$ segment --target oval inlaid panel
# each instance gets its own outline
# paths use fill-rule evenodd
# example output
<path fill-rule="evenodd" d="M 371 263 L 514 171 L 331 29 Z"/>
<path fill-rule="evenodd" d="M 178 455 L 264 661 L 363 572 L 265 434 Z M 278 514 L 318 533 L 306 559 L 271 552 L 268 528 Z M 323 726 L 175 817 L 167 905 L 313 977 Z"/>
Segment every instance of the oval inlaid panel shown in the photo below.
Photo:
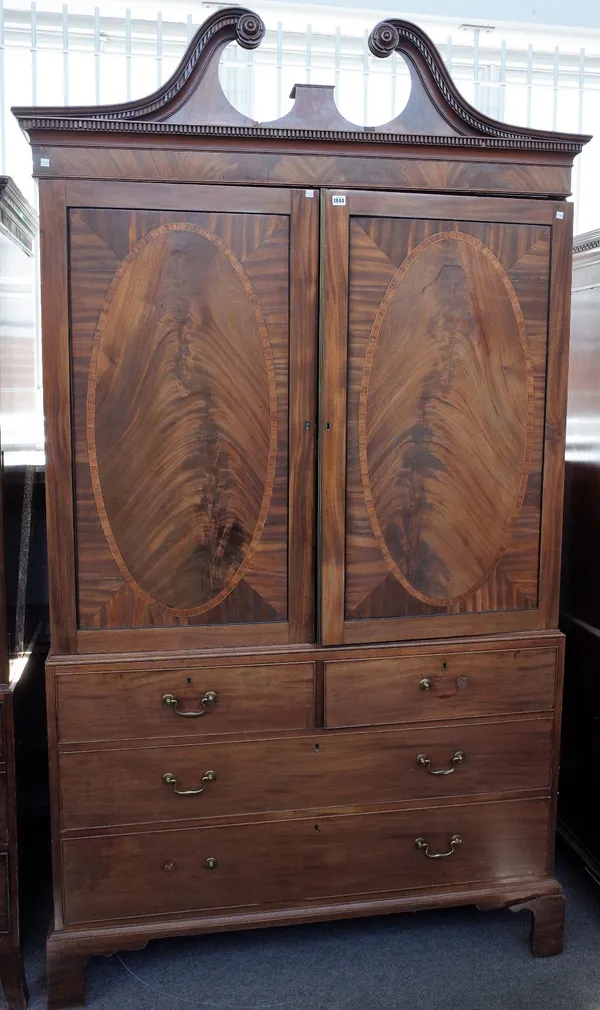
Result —
<path fill-rule="evenodd" d="M 372 529 L 389 569 L 411 594 L 430 605 L 448 606 L 464 599 L 485 583 L 507 547 L 524 496 L 530 462 L 533 430 L 533 373 L 523 317 L 511 281 L 495 255 L 475 237 L 455 230 L 428 237 L 410 253 L 391 281 L 376 316 L 366 351 L 359 409 L 359 449 L 362 484 Z"/>
<path fill-rule="evenodd" d="M 184 615 L 199 614 L 219 604 L 237 584 L 252 560 L 263 528 L 272 493 L 277 447 L 277 409 L 274 365 L 264 319 L 248 277 L 229 247 L 214 234 L 194 224 L 176 223 L 155 228 L 132 248 L 114 277 L 101 312 L 93 345 L 88 388 L 88 446 L 94 493 L 103 528 L 118 566 L 133 589 L 145 600 Z"/>

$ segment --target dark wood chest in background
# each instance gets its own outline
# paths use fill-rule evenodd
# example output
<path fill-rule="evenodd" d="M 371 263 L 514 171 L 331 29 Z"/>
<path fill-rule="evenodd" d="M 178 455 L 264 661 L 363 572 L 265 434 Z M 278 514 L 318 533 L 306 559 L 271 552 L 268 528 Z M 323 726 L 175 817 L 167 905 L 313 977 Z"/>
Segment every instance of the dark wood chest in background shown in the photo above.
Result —
<path fill-rule="evenodd" d="M 19 903 L 19 853 L 17 833 L 17 796 L 15 766 L 14 685 L 10 683 L 9 644 L 6 599 L 5 561 L 2 498 L 0 494 L 0 983 L 8 1010 L 22 1010 L 26 1007 L 28 995 L 23 972 L 20 938 Z"/>
<path fill-rule="evenodd" d="M 573 246 L 573 277 L 565 490 L 564 555 L 561 600 L 561 626 L 567 636 L 565 676 L 565 714 L 562 737 L 559 818 L 561 831 L 584 859 L 592 872 L 600 881 L 600 818 L 595 800 L 600 783 L 600 594 L 598 576 L 600 565 L 600 231 L 578 235 Z"/>
<path fill-rule="evenodd" d="M 16 549 L 11 551 L 16 511 L 19 526 L 28 531 L 31 510 L 20 504 L 15 511 L 7 486 L 3 444 L 0 448 L 0 984 L 8 1010 L 23 1010 L 27 1002 L 27 990 L 23 974 L 20 939 L 19 878 L 19 850 L 17 826 L 17 788 L 15 752 L 17 740 L 15 711 L 22 699 L 34 631 L 25 590 L 28 572 L 28 552 L 24 548 L 27 537 L 16 537 Z M 0 348 L 0 412 L 7 442 L 14 449 L 18 428 L 17 417 L 25 418 L 34 395 L 33 360 L 35 298 L 32 263 L 37 226 L 36 214 L 10 177 L 0 176 L 0 328 L 2 344 Z M 19 589 L 10 584 L 19 581 Z M 23 523 L 22 512 L 28 512 Z"/>
<path fill-rule="evenodd" d="M 489 120 L 462 101 L 430 40 L 417 28 L 395 18 L 374 28 L 369 45 L 377 58 L 397 52 L 411 69 L 412 96 L 397 120 L 376 129 L 351 125 L 336 112 L 332 88 L 296 85 L 293 111 L 275 124 L 255 124 L 228 105 L 215 79 L 218 53 L 231 38 L 251 49 L 265 33 L 260 18 L 240 8 L 214 13 L 197 33 L 173 78 L 149 99 L 117 107 L 14 110 L 32 142 L 35 174 L 40 181 L 52 652 L 47 671 L 53 810 L 55 921 L 48 941 L 49 1003 L 56 1008 L 83 1001 L 86 957 L 164 936 L 463 904 L 527 907 L 534 913 L 533 951 L 545 955 L 561 950 L 564 897 L 552 874 L 563 656 L 558 614 L 571 245 L 570 168 L 586 138 L 520 130 Z"/>

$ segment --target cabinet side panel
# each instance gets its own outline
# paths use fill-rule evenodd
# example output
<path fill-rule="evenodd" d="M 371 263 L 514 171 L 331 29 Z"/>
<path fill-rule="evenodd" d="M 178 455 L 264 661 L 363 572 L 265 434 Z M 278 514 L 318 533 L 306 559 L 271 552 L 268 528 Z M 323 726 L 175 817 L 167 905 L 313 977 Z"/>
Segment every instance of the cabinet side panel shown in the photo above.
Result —
<path fill-rule="evenodd" d="M 67 221 L 65 199 L 65 183 L 61 181 L 40 181 L 40 224 L 42 292 L 43 370 L 46 463 L 45 472 L 47 511 L 47 534 L 49 569 L 49 595 L 52 649 L 56 653 L 76 652 L 75 561 L 73 526 L 73 499 L 72 476 L 67 256 Z"/>

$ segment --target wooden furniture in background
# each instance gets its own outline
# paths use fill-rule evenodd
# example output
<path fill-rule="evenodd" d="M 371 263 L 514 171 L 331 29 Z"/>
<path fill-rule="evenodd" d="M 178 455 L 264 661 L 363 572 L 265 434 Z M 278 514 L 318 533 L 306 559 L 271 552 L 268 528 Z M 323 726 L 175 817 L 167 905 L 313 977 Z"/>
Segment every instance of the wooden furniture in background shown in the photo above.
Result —
<path fill-rule="evenodd" d="M 10 682 L 9 655 L 9 641 L 6 608 L 5 561 L 2 513 L 2 495 L 0 495 L 0 982 L 8 1010 L 22 1010 L 27 1004 L 27 990 L 23 972 L 20 943 L 19 914 L 19 881 L 18 877 L 19 855 L 17 835 L 17 812 L 13 694 L 13 686 Z"/>
<path fill-rule="evenodd" d="M 590 800 L 600 785 L 600 733 L 598 727 L 600 716 L 600 600 L 598 578 L 600 563 L 600 231 L 576 236 L 573 247 L 573 279 L 565 492 L 564 557 L 561 602 L 561 626 L 566 635 L 565 693 L 560 788 L 559 819 L 561 831 L 584 860 L 593 874 L 600 880 L 600 817 L 595 803 Z"/>
<path fill-rule="evenodd" d="M 34 314 L 34 296 L 32 254 L 37 222 L 35 213 L 10 178 L 3 175 L 0 179 L 0 323 L 2 330 L 0 353 L 0 413 L 12 447 L 18 444 L 19 423 L 14 420 L 33 412 L 35 388 L 34 347 L 35 333 L 32 325 Z M 7 1006 L 12 1010 L 20 1010 L 27 1004 L 27 991 L 23 973 L 20 944 L 19 890 L 19 852 L 17 836 L 17 798 L 15 763 L 15 680 L 11 683 L 9 657 L 16 647 L 15 641 L 9 642 L 9 626 L 13 628 L 14 610 L 7 612 L 6 558 L 3 515 L 3 456 L 0 448 L 0 981 Z"/>
<path fill-rule="evenodd" d="M 375 57 L 397 52 L 410 68 L 413 92 L 402 114 L 381 128 L 355 126 L 340 117 L 330 87 L 295 86 L 293 110 L 278 123 L 257 125 L 228 105 L 217 82 L 218 53 L 233 38 L 248 49 L 259 44 L 265 29 L 256 14 L 237 8 L 218 11 L 200 28 L 173 77 L 150 98 L 116 107 L 14 110 L 31 143 L 40 187 L 52 653 L 47 669 L 53 820 L 55 919 L 48 941 L 49 1003 L 58 1008 L 83 1002 L 86 957 L 166 936 L 464 904 L 530 909 L 535 954 L 558 953 L 562 944 L 564 897 L 552 874 L 564 640 L 557 629 L 571 239 L 570 169 L 586 138 L 513 128 L 490 120 L 463 102 L 426 34 L 395 18 L 375 27 L 368 42 Z"/>

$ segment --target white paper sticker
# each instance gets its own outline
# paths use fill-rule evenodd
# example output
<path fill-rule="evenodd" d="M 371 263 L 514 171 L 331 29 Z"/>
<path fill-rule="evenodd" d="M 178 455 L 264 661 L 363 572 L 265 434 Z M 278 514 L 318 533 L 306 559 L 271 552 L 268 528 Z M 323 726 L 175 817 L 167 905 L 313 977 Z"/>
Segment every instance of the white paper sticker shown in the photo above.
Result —
<path fill-rule="evenodd" d="M 308 198 L 314 198 L 314 190 L 312 189 L 306 189 L 305 192 L 305 197 Z"/>
<path fill-rule="evenodd" d="M 562 220 L 564 217 L 564 212 L 562 211 L 557 211 L 556 214 L 556 218 L 560 220 Z"/>
<path fill-rule="evenodd" d="M 49 167 L 50 165 L 50 160 L 51 159 L 42 157 L 41 159 L 40 157 L 40 166 L 43 167 Z"/>
<path fill-rule="evenodd" d="M 332 195 L 332 206 L 346 206 L 346 195 Z"/>

